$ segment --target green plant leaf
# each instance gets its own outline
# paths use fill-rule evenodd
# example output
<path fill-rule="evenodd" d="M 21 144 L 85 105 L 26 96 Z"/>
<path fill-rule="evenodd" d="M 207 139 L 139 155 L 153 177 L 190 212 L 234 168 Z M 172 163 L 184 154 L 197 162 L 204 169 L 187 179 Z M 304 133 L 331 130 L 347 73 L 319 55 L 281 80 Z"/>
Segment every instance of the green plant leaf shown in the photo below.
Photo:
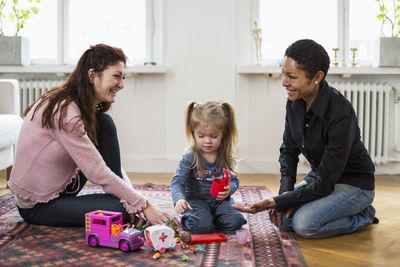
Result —
<path fill-rule="evenodd" d="M 39 14 L 37 13 L 41 10 L 37 7 L 31 7 L 31 11 L 35 14 Z"/>

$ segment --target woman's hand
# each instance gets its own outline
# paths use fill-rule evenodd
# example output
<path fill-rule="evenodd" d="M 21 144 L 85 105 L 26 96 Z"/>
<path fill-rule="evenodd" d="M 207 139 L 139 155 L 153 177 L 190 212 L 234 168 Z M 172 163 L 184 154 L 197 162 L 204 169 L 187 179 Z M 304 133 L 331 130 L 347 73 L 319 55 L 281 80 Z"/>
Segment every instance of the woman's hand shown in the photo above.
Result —
<path fill-rule="evenodd" d="M 275 226 L 280 227 L 278 226 L 282 225 L 282 219 L 283 213 L 281 212 L 277 212 L 277 210 L 275 209 L 271 209 L 270 211 L 269 209 L 269 214 L 270 220 Z M 293 211 L 293 208 L 291 208 L 286 211 L 285 217 L 288 218 L 290 217 Z"/>
<path fill-rule="evenodd" d="M 152 204 L 148 201 L 147 203 L 147 207 L 143 209 L 143 213 L 147 221 L 146 226 L 149 224 L 153 225 L 158 224 L 162 224 L 166 222 L 171 216 L 166 212 L 161 209 L 161 208 L 157 206 Z"/>
<path fill-rule="evenodd" d="M 256 213 L 266 210 L 273 209 L 276 207 L 275 202 L 273 199 L 274 198 L 268 198 L 249 206 L 245 206 L 236 204 L 232 205 L 232 207 L 242 212 L 251 213 L 253 214 Z"/>
<path fill-rule="evenodd" d="M 228 197 L 229 197 L 230 193 L 230 189 L 229 186 L 226 186 L 224 187 L 225 191 L 223 191 L 219 192 L 217 197 L 216 200 L 222 200 Z"/>
<path fill-rule="evenodd" d="M 180 214 L 184 212 L 186 210 L 184 209 L 192 210 L 192 209 L 189 203 L 184 199 L 181 199 L 177 201 L 175 205 L 175 211 Z"/>
<path fill-rule="evenodd" d="M 269 209 L 269 214 L 270 220 L 274 225 L 278 227 L 281 225 L 282 225 L 282 212 L 278 212 L 275 208 L 270 210 Z M 293 211 L 293 209 L 291 208 L 286 211 L 286 218 L 289 218 Z M 291 191 L 286 191 L 281 194 L 285 194 L 287 193 Z"/>

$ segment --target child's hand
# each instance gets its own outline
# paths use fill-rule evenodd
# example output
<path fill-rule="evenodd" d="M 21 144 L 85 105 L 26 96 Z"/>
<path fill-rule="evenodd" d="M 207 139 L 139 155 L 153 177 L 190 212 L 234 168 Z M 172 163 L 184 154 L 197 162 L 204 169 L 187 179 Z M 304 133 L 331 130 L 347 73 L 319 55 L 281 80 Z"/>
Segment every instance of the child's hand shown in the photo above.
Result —
<path fill-rule="evenodd" d="M 228 197 L 229 197 L 230 193 L 230 189 L 229 186 L 226 186 L 224 187 L 225 191 L 219 192 L 217 197 L 216 200 L 222 200 Z"/>
<path fill-rule="evenodd" d="M 175 205 L 175 211 L 180 214 L 181 213 L 183 213 L 185 209 L 192 210 L 192 209 L 189 203 L 184 199 L 181 199 L 177 201 Z"/>

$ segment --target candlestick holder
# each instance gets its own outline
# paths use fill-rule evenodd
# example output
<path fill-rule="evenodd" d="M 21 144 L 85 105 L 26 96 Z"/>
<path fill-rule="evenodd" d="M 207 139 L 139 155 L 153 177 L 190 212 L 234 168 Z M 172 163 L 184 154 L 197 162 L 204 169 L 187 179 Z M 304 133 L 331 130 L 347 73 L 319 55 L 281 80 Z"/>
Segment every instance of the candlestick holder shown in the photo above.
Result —
<path fill-rule="evenodd" d="M 352 61 L 350 65 L 352 67 L 357 67 L 358 65 L 358 63 L 356 63 L 356 51 L 359 49 L 355 48 L 352 48 L 350 49 L 352 53 Z"/>
<path fill-rule="evenodd" d="M 338 54 L 337 56 L 339 49 L 340 48 L 334 48 L 332 49 L 334 52 L 334 61 L 332 62 L 333 66 L 337 67 L 338 66 L 339 66 L 338 58 Z"/>

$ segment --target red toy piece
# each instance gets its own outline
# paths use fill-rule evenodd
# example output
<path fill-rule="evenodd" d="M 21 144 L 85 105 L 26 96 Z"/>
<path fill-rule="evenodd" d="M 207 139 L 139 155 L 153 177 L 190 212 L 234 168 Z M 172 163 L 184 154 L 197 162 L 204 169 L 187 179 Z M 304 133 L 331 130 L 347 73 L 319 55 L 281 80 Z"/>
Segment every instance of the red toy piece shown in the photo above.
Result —
<path fill-rule="evenodd" d="M 214 233 L 210 234 L 204 234 L 192 235 L 192 238 L 189 244 L 207 243 L 216 242 L 225 242 L 227 241 L 227 237 L 224 234 L 220 233 Z"/>
<path fill-rule="evenodd" d="M 217 197 L 219 192 L 225 191 L 224 187 L 230 184 L 231 178 L 230 172 L 226 169 L 224 171 L 224 179 L 221 179 L 217 178 L 213 180 L 212 186 L 210 192 L 211 195 L 215 197 Z"/>

